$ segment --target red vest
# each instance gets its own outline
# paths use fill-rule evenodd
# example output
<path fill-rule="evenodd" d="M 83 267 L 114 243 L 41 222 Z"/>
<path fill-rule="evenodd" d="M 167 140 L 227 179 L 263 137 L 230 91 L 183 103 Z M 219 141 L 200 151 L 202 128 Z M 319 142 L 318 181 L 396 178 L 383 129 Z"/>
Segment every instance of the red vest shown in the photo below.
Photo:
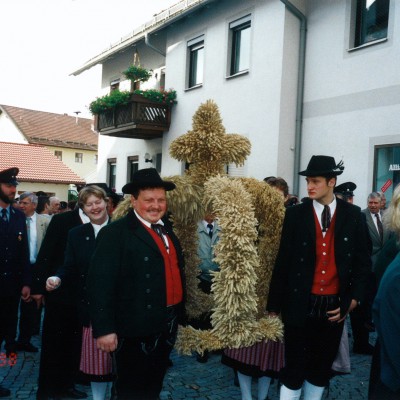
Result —
<path fill-rule="evenodd" d="M 143 224 L 152 236 L 161 252 L 164 259 L 165 274 L 166 282 L 167 306 L 175 305 L 181 302 L 183 298 L 183 292 L 180 271 L 178 265 L 178 260 L 176 250 L 171 239 L 169 237 L 168 240 L 169 253 L 167 250 L 162 240 L 154 230 L 150 228 Z"/>
<path fill-rule="evenodd" d="M 339 280 L 335 261 L 334 244 L 334 232 L 336 216 L 336 212 L 333 217 L 330 226 L 325 235 L 325 237 L 323 236 L 321 227 L 314 209 L 314 217 L 316 229 L 316 264 L 312 289 L 312 294 L 319 295 L 334 295 L 339 293 Z"/>

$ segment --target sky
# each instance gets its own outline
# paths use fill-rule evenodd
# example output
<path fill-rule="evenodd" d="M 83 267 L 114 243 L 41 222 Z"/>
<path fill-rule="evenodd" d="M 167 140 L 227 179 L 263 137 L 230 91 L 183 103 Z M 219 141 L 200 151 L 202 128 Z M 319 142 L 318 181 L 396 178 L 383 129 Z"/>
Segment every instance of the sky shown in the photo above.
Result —
<path fill-rule="evenodd" d="M 74 115 L 74 111 L 80 111 L 80 116 L 89 117 L 88 104 L 99 94 L 101 66 L 97 66 L 76 77 L 69 75 L 87 61 L 118 41 L 140 25 L 152 19 L 153 15 L 179 2 L 178 0 L 1 0 L 0 34 L 1 41 L 0 52 L 0 104 L 56 113 Z"/>

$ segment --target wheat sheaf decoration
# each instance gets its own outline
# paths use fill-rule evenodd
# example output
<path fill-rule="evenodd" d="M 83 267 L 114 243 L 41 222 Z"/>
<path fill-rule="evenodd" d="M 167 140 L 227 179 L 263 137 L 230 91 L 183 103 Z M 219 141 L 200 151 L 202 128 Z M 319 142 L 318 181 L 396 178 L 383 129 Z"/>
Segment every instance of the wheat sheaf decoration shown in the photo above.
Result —
<path fill-rule="evenodd" d="M 197 330 L 190 326 L 180 327 L 175 347 L 180 353 L 189 355 L 194 351 L 202 353 L 206 350 L 245 347 L 262 340 L 276 340 L 282 338 L 283 328 L 280 319 L 265 317 L 265 310 L 269 284 L 276 255 L 278 250 L 284 213 L 284 208 L 281 196 L 264 182 L 251 178 L 231 178 L 224 173 L 224 167 L 228 164 L 243 165 L 251 150 L 249 139 L 237 134 L 226 134 L 218 107 L 214 101 L 208 100 L 201 104 L 193 117 L 192 129 L 172 142 L 170 148 L 171 156 L 180 161 L 189 163 L 190 167 L 183 176 L 172 176 L 164 178 L 175 183 L 177 189 L 167 192 L 168 205 L 175 232 L 181 243 L 185 258 L 186 294 L 186 313 L 189 319 L 194 319 L 206 312 L 211 312 L 212 330 Z M 214 276 L 210 295 L 204 293 L 198 288 L 199 260 L 197 253 L 197 224 L 207 212 L 213 212 L 217 217 L 221 229 L 219 242 L 215 247 L 215 260 L 221 269 Z M 114 212 L 113 220 L 123 217 L 131 207 L 130 199 L 125 199 Z"/>

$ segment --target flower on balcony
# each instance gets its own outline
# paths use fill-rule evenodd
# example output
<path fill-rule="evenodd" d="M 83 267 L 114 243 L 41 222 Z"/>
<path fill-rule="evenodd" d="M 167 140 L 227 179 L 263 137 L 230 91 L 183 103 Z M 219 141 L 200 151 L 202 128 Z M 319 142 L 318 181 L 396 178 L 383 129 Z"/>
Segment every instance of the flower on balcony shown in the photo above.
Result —
<path fill-rule="evenodd" d="M 140 95 L 152 101 L 156 102 L 165 103 L 169 105 L 172 105 L 177 103 L 176 99 L 177 95 L 176 96 L 176 91 L 171 89 L 167 91 L 163 90 L 150 89 L 146 90 L 136 90 L 132 93 L 139 95 Z"/>
<path fill-rule="evenodd" d="M 141 67 L 142 66 L 131 65 L 124 71 L 123 72 L 127 79 L 131 80 L 133 82 L 145 82 L 149 80 L 152 75 L 152 71 Z"/>
<path fill-rule="evenodd" d="M 131 93 L 130 91 L 123 91 L 115 90 L 110 93 L 104 96 L 98 98 L 90 103 L 89 108 L 90 112 L 94 115 L 103 113 L 114 110 L 117 106 L 124 105 L 128 104 L 130 99 Z"/>

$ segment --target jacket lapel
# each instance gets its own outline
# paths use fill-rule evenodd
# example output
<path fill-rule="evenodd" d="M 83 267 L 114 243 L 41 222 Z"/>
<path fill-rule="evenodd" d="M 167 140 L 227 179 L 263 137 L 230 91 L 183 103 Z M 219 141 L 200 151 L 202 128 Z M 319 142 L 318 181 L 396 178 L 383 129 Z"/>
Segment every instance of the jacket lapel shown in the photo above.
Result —
<path fill-rule="evenodd" d="M 132 233 L 145 243 L 145 244 L 149 246 L 153 249 L 161 253 L 160 249 L 159 249 L 157 244 L 154 240 L 151 235 L 136 216 L 133 210 L 129 212 L 127 216 L 128 220 L 128 228 L 132 230 Z"/>

